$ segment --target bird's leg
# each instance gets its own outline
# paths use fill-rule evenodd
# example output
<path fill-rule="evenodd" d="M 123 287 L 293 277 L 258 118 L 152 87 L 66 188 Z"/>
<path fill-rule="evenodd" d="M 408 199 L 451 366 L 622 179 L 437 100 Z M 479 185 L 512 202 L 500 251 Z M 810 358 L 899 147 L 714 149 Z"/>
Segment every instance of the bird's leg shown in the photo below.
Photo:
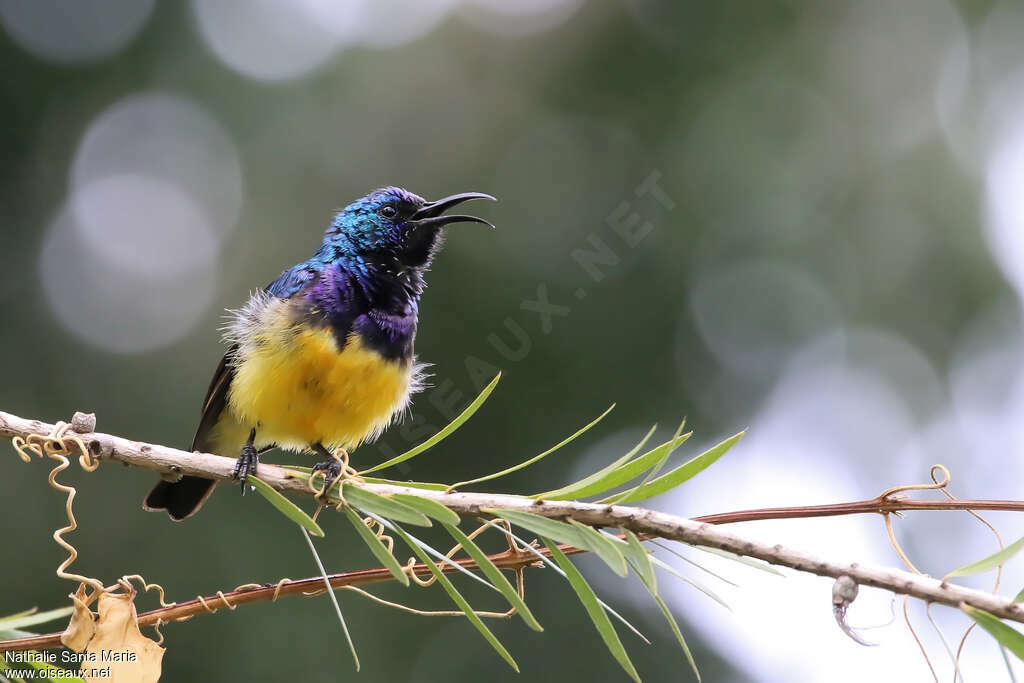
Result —
<path fill-rule="evenodd" d="M 343 465 L 340 459 L 320 443 L 311 444 L 311 449 L 324 459 L 313 466 L 311 476 L 319 471 L 324 471 L 324 484 L 317 497 L 319 498 L 325 495 L 342 472 Z"/>
<path fill-rule="evenodd" d="M 237 460 L 233 473 L 233 478 L 240 480 L 242 488 L 242 495 L 245 496 L 247 485 L 247 479 L 250 474 L 256 476 L 260 452 L 255 448 L 254 444 L 256 433 L 255 427 L 251 431 L 247 441 L 242 450 L 240 455 Z"/>

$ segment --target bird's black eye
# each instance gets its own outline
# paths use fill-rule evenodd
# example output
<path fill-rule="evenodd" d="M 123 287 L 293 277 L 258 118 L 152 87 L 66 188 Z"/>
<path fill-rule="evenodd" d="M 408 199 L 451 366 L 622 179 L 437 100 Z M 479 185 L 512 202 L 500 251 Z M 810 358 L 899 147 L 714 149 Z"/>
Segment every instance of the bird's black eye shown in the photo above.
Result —
<path fill-rule="evenodd" d="M 385 205 L 378 210 L 379 215 L 383 217 L 388 219 L 393 218 L 397 215 L 398 211 L 394 206 L 389 205 Z"/>

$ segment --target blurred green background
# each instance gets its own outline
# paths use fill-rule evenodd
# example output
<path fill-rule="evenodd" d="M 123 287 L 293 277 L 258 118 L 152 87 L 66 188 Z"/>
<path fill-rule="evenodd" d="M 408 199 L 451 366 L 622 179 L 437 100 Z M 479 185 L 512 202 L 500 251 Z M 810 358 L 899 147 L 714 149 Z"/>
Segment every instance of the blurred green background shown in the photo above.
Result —
<path fill-rule="evenodd" d="M 1024 286 L 1024 40 L 1024 9 L 1011 2 L 657 2 L 646 0 L 432 0 L 425 2 L 58 0 L 0 0 L 0 222 L 2 314 L 0 410 L 51 421 L 94 410 L 101 431 L 187 448 L 217 359 L 222 313 L 315 249 L 333 211 L 379 185 L 400 185 L 428 198 L 474 189 L 498 196 L 499 204 L 475 207 L 499 229 L 454 228 L 429 277 L 417 347 L 421 361 L 432 363 L 433 387 L 415 399 L 412 419 L 355 454 L 357 465 L 372 464 L 425 438 L 460 410 L 499 367 L 506 375 L 487 405 L 456 435 L 391 476 L 434 481 L 464 481 L 543 451 L 617 401 L 605 423 L 556 457 L 479 489 L 531 493 L 559 486 L 623 454 L 655 421 L 667 437 L 685 415 L 696 433 L 685 454 L 749 425 L 752 431 L 727 459 L 654 506 L 689 516 L 757 505 L 791 505 L 870 497 L 890 485 L 926 479 L 932 461 L 951 466 L 960 496 L 1019 498 L 1024 450 L 1020 294 Z M 289 599 L 166 626 L 165 680 L 624 680 L 576 601 L 550 572 L 533 572 L 526 593 L 547 632 L 535 634 L 515 620 L 493 624 L 524 670 L 517 678 L 462 619 L 414 617 L 339 593 L 364 664 L 357 677 L 327 599 Z M 312 575 L 315 566 L 294 527 L 259 500 L 222 486 L 200 516 L 178 525 L 138 507 L 155 476 L 107 464 L 97 474 L 68 473 L 79 489 L 76 571 L 110 580 L 139 572 L 180 600 L 245 583 Z M 725 564 L 738 589 L 685 567 L 736 602 L 732 614 L 667 575 L 663 580 L 708 681 L 862 680 L 872 675 L 923 681 L 927 671 L 901 621 L 870 635 L 884 647 L 861 649 L 832 626 L 827 581 L 804 577 L 771 579 Z M 52 573 L 64 555 L 49 537 L 63 522 L 62 498 L 46 485 L 43 464 L 21 465 L 11 454 L 4 466 L 0 614 L 60 605 L 71 587 Z M 692 680 L 655 606 L 584 557 L 579 563 L 605 597 L 648 634 L 654 645 L 623 636 L 645 681 Z M 833 556 L 897 565 L 876 519 L 751 525 L 747 531 Z M 965 516 L 912 518 L 900 527 L 908 553 L 938 575 L 991 550 L 993 542 Z M 332 572 L 375 564 L 344 522 L 329 514 L 321 553 Z M 852 620 L 860 626 L 887 622 L 890 599 L 866 591 Z M 977 671 L 1000 670 L 995 648 L 975 635 L 965 659 Z M 384 597 L 446 609 L 442 593 L 381 588 Z M 1009 539 L 1020 535 L 1019 521 L 997 517 Z M 963 629 L 957 615 L 944 615 L 943 628 Z M 480 608 L 496 602 L 466 586 Z"/>

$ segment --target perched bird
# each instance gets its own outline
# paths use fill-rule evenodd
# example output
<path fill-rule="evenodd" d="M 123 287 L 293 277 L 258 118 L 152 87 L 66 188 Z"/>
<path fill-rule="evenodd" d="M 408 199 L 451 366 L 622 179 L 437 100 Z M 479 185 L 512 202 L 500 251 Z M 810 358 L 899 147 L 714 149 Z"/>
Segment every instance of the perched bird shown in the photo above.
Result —
<path fill-rule="evenodd" d="M 469 215 L 444 215 L 445 211 L 469 199 L 495 199 L 483 193 L 461 193 L 431 202 L 403 189 L 390 187 L 372 192 L 338 212 L 325 234 L 321 248 L 312 258 L 289 269 L 234 313 L 224 335 L 230 347 L 217 369 L 205 399 L 192 450 L 238 458 L 234 473 L 245 493 L 247 476 L 256 473 L 260 453 L 275 447 L 296 451 L 312 451 L 323 459 L 313 469 L 324 470 L 329 485 L 338 475 L 341 467 L 330 451 L 337 448 L 350 449 L 379 435 L 408 402 L 420 383 L 420 369 L 413 356 L 418 320 L 418 303 L 425 286 L 424 275 L 442 241 L 444 225 L 459 222 L 493 224 Z M 187 475 L 177 482 L 159 481 L 143 502 L 146 510 L 166 510 L 173 520 L 183 520 L 196 512 L 210 495 L 216 481 Z"/>

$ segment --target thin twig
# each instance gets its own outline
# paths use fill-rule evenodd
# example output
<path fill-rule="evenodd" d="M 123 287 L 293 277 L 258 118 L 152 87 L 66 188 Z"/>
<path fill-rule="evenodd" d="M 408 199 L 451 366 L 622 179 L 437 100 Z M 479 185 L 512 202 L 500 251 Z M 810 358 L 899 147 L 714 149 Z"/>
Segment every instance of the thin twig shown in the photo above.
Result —
<path fill-rule="evenodd" d="M 317 576 L 303 579 L 289 580 L 257 586 L 248 586 L 229 592 L 219 592 L 205 597 L 174 604 L 140 614 L 137 619 L 140 627 L 155 625 L 158 620 L 164 623 L 187 619 L 199 614 L 216 612 L 226 602 L 233 606 L 256 602 L 273 601 L 282 596 L 315 594 L 324 592 L 324 577 Z M 394 580 L 393 575 L 385 567 L 330 574 L 326 575 L 330 584 L 335 589 Z M 0 642 L 0 652 L 43 649 L 60 647 L 60 632 Z M 507 551 L 487 556 L 498 568 L 510 570 L 516 570 L 532 566 L 538 561 L 535 555 L 523 551 L 513 552 Z M 429 577 L 433 575 L 427 564 L 412 565 L 411 571 L 421 577 Z M 452 559 L 453 562 L 468 570 L 474 570 L 479 567 L 472 559 Z M 571 546 L 559 545 L 560 549 L 567 554 L 577 554 L 585 551 Z M 452 573 L 459 570 L 448 564 L 438 564 L 438 569 L 445 573 Z M 546 548 L 539 548 L 535 551 L 547 556 L 551 552 Z"/>

